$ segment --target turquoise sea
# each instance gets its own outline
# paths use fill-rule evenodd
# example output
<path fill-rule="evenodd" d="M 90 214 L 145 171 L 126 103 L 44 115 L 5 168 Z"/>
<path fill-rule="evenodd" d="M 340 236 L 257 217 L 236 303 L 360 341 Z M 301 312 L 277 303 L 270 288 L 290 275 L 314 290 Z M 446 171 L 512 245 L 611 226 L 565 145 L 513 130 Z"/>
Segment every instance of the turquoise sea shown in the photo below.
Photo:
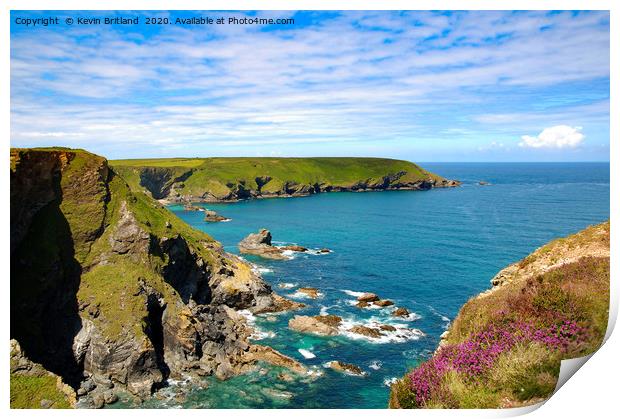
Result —
<path fill-rule="evenodd" d="M 255 320 L 261 335 L 258 343 L 269 345 L 315 369 L 316 375 L 286 381 L 276 376 L 282 371 L 265 366 L 252 373 L 221 382 L 210 377 L 208 389 L 196 390 L 177 383 L 163 390 L 158 399 L 147 402 L 145 407 L 264 408 L 386 408 L 389 394 L 389 382 L 431 355 L 448 323 L 469 298 L 488 288 L 490 279 L 503 267 L 522 258 L 549 240 L 572 233 L 609 218 L 609 163 L 472 163 L 426 164 L 422 166 L 443 176 L 464 182 L 460 188 L 425 191 L 403 191 L 364 193 L 333 193 L 301 198 L 256 200 L 229 204 L 209 204 L 205 206 L 231 218 L 230 222 L 211 224 L 204 222 L 202 213 L 185 211 L 178 205 L 169 208 L 195 228 L 205 231 L 222 243 L 227 251 L 238 254 L 237 243 L 248 234 L 262 228 L 271 230 L 275 242 L 299 244 L 311 248 L 328 248 L 334 251 L 326 255 L 299 254 L 290 261 L 270 261 L 248 256 L 276 292 L 309 305 L 298 314 L 336 313 L 352 324 L 376 321 L 422 330 L 424 337 L 400 332 L 378 342 L 344 336 L 321 338 L 296 333 L 285 327 L 293 312 L 276 316 L 257 316 Z M 389 315 L 394 308 L 363 310 L 352 305 L 356 292 L 375 292 L 416 314 L 408 320 L 396 320 Z M 344 375 L 322 366 L 333 359 L 358 365 L 367 374 L 362 377 Z M 300 298 L 293 293 L 298 286 L 317 287 L 324 296 L 315 300 Z M 299 349 L 310 352 L 315 358 L 305 359 Z M 282 289 L 278 284 L 294 284 L 294 288 Z M 490 182 L 488 186 L 477 185 L 480 180 Z"/>

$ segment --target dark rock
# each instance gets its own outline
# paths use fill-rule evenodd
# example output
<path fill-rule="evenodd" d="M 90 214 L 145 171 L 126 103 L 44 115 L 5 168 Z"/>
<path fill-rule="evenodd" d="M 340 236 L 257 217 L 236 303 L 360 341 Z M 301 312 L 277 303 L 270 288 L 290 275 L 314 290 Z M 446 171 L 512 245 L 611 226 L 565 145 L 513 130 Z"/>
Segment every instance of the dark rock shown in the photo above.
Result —
<path fill-rule="evenodd" d="M 346 363 L 339 361 L 329 361 L 329 367 L 333 370 L 358 376 L 363 376 L 364 374 L 363 370 L 359 367 L 353 364 Z"/>
<path fill-rule="evenodd" d="M 372 302 L 377 301 L 380 299 L 379 298 L 376 294 L 372 293 L 365 293 L 357 298 L 357 301 L 360 302 Z"/>
<path fill-rule="evenodd" d="M 302 288 L 297 289 L 297 292 L 301 293 L 309 297 L 310 298 L 314 299 L 318 298 L 319 294 L 319 292 L 317 288 L 306 287 L 302 287 Z"/>
<path fill-rule="evenodd" d="M 394 305 L 394 303 L 390 300 L 380 300 L 376 301 L 373 301 L 373 304 L 380 307 L 385 307 Z"/>
<path fill-rule="evenodd" d="M 404 308 L 400 307 L 402 308 L 398 308 L 391 313 L 393 317 L 405 317 L 409 316 L 410 313 L 409 312 L 406 308 Z"/>
<path fill-rule="evenodd" d="M 377 329 L 359 325 L 352 327 L 349 331 L 349 332 L 358 334 L 373 338 L 379 338 L 384 335 L 381 331 Z"/>
<path fill-rule="evenodd" d="M 391 325 L 383 324 L 379 326 L 379 330 L 380 329 L 384 331 L 395 331 L 397 330 L 396 327 L 395 327 Z"/>
<path fill-rule="evenodd" d="M 230 219 L 220 215 L 216 212 L 212 210 L 204 210 L 205 214 L 204 221 L 210 222 L 214 222 L 229 221 Z"/>
<path fill-rule="evenodd" d="M 289 245 L 287 246 L 283 246 L 279 247 L 279 249 L 284 251 L 289 250 L 287 251 L 302 252 L 307 252 L 308 250 L 307 248 L 302 246 L 296 245 Z"/>

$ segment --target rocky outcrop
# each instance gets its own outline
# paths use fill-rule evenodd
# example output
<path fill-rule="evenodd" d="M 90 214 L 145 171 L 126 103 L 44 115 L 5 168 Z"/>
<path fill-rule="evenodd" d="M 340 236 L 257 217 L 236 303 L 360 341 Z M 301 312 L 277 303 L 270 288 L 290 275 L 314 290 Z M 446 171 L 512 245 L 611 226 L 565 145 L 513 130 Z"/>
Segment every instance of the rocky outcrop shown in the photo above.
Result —
<path fill-rule="evenodd" d="M 212 210 L 204 210 L 205 215 L 204 220 L 204 221 L 211 222 L 217 222 L 230 221 L 230 219 L 221 215 L 216 212 Z"/>
<path fill-rule="evenodd" d="M 258 233 L 253 233 L 249 235 L 240 242 L 238 246 L 241 253 L 254 255 L 269 259 L 284 260 L 289 258 L 283 254 L 283 250 L 272 245 L 272 236 L 269 230 L 265 229 L 261 229 Z"/>
<path fill-rule="evenodd" d="M 321 294 L 317 288 L 307 287 L 300 287 L 302 288 L 298 288 L 296 292 L 304 295 L 308 297 L 309 298 L 314 299 L 318 298 Z"/>
<path fill-rule="evenodd" d="M 288 327 L 293 330 L 304 333 L 308 333 L 323 336 L 333 336 L 339 333 L 338 329 L 342 321 L 340 317 L 333 315 L 327 315 L 323 316 L 295 316 L 289 320 Z"/>
<path fill-rule="evenodd" d="M 220 245 L 205 234 L 192 229 L 142 192 L 132 192 L 124 180 L 108 168 L 105 159 L 80 150 L 11 150 L 11 337 L 20 344 L 21 357 L 62 378 L 80 398 L 80 406 L 96 407 L 115 402 L 117 391 L 126 391 L 144 400 L 168 378 L 215 376 L 224 379 L 248 370 L 259 360 L 300 370 L 299 366 L 276 351 L 256 348 L 250 343 L 251 329 L 238 310 L 262 313 L 295 309 L 303 306 L 273 293 L 269 285 L 241 259 L 225 252 Z"/>
<path fill-rule="evenodd" d="M 395 317 L 401 317 L 405 318 L 409 316 L 410 314 L 410 312 L 405 308 L 399 307 L 390 314 Z"/>
<path fill-rule="evenodd" d="M 329 361 L 326 365 L 330 368 L 336 371 L 351 375 L 357 376 L 361 376 L 365 375 L 364 371 L 359 367 L 353 364 L 346 363 L 339 361 Z"/>
<path fill-rule="evenodd" d="M 357 325 L 349 329 L 349 332 L 361 335 L 372 338 L 379 338 L 383 336 L 384 336 L 380 328 L 369 327 L 361 325 Z"/>
<path fill-rule="evenodd" d="M 386 307 L 394 305 L 393 301 L 386 299 L 381 299 L 377 294 L 371 293 L 365 293 L 358 297 L 355 305 L 359 308 L 367 308 L 371 306 L 380 307 Z"/>

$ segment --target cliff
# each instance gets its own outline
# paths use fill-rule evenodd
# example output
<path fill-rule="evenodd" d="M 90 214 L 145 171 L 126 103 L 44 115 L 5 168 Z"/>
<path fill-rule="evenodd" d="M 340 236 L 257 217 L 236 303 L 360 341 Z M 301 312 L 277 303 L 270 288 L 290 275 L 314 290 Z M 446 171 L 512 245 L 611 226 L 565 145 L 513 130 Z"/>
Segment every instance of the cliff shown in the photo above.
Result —
<path fill-rule="evenodd" d="M 609 226 L 608 222 L 584 230 L 574 235 L 552 241 L 522 260 L 500 271 L 491 281 L 493 287 L 468 301 L 461 309 L 432 358 L 415 368 L 391 387 L 390 408 L 500 408 L 521 406 L 536 403 L 550 397 L 556 386 L 561 360 L 584 356 L 597 350 L 602 343 L 607 327 L 609 302 L 610 257 Z"/>
<path fill-rule="evenodd" d="M 296 305 L 273 293 L 270 287 L 242 260 L 223 251 L 221 245 L 205 234 L 192 229 L 145 193 L 132 190 L 105 159 L 82 150 L 52 149 L 11 149 L 11 279 L 11 407 L 64 407 L 75 403 L 76 394 L 82 399 L 83 405 L 99 407 L 116 399 L 115 391 L 128 391 L 140 399 L 146 398 L 170 377 L 214 375 L 223 379 L 246 370 L 261 360 L 303 371 L 303 366 L 271 349 L 251 344 L 248 339 L 252 331 L 237 310 L 248 310 L 255 313 L 293 309 Z M 50 384 L 59 379 L 60 393 Z"/>
<path fill-rule="evenodd" d="M 155 198 L 178 202 L 204 201 L 208 202 L 275 197 L 304 196 L 324 192 L 343 191 L 410 190 L 426 190 L 436 187 L 447 187 L 458 186 L 459 182 L 448 180 L 429 172 L 410 162 L 400 160 L 371 158 L 204 158 L 188 159 L 120 160 L 111 162 L 115 169 L 124 176 L 135 190 L 146 190 Z"/>

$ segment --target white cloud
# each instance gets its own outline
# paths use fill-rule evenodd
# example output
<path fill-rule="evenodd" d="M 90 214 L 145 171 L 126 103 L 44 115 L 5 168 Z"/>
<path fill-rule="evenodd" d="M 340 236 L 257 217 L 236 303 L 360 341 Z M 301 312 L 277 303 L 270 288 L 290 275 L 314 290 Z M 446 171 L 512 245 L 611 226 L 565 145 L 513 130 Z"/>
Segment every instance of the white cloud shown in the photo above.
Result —
<path fill-rule="evenodd" d="M 559 125 L 547 128 L 535 137 L 527 135 L 522 136 L 522 142 L 520 142 L 518 146 L 530 148 L 554 148 L 558 149 L 567 148 L 575 148 L 583 142 L 585 136 L 581 131 L 583 127 L 573 127 L 566 125 Z"/>

